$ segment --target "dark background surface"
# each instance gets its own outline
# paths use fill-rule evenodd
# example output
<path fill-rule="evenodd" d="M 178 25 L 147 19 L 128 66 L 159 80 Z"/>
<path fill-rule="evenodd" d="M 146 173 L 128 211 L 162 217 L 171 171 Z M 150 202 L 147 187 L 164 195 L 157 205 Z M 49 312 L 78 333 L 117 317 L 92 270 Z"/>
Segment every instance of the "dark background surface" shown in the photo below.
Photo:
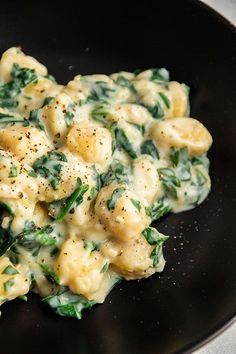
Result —
<path fill-rule="evenodd" d="M 84 318 L 80 321 L 58 317 L 42 304 L 36 296 L 32 295 L 28 303 L 17 301 L 3 305 L 0 323 L 0 352 L 6 354 L 138 354 L 161 354 L 182 352 L 197 344 L 218 329 L 236 314 L 236 234 L 235 229 L 236 213 L 236 84 L 236 32 L 222 18 L 196 1 L 185 0 L 161 1 L 124 1 L 110 2 L 106 6 L 104 1 L 66 2 L 62 5 L 42 2 L 2 1 L 0 13 L 0 53 L 12 45 L 20 45 L 24 51 L 42 61 L 59 81 L 66 82 L 76 74 L 104 73 L 164 66 L 171 72 L 171 78 L 191 86 L 191 98 L 192 116 L 202 121 L 213 135 L 214 144 L 210 153 L 211 163 L 212 191 L 207 201 L 195 210 L 170 216 L 156 225 L 172 237 L 166 244 L 164 252 L 167 263 L 164 273 L 139 282 L 124 282 L 113 290 L 104 304 L 84 313 Z"/>

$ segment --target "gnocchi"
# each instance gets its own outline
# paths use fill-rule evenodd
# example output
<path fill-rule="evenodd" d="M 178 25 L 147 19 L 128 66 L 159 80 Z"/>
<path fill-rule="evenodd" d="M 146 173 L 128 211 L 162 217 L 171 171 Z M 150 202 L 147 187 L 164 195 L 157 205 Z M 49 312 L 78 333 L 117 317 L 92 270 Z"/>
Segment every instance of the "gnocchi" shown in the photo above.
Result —
<path fill-rule="evenodd" d="M 102 303 L 113 286 L 122 279 L 130 280 L 145 278 L 163 270 L 165 265 L 162 247 L 168 237 L 149 225 L 171 211 L 175 213 L 193 208 L 203 202 L 210 191 L 209 162 L 206 154 L 212 143 L 212 138 L 208 130 L 198 120 L 189 117 L 189 103 L 187 86 L 170 79 L 168 71 L 163 68 L 146 70 L 138 74 L 121 71 L 110 75 L 78 75 L 65 86 L 57 83 L 43 64 L 14 47 L 7 50 L 2 56 L 0 63 L 0 289 L 0 303 L 24 296 L 31 290 L 40 295 L 45 303 L 52 307 L 59 315 L 80 318 L 83 309 L 90 308 L 96 303 Z"/>

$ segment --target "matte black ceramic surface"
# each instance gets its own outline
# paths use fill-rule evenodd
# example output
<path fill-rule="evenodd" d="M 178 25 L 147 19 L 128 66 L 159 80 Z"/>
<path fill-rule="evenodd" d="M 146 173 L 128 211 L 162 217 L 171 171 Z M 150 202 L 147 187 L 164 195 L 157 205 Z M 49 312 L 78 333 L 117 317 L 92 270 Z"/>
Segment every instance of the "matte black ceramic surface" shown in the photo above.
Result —
<path fill-rule="evenodd" d="M 147 1 L 124 1 L 110 1 L 108 5 L 100 1 L 77 1 L 77 5 L 67 0 L 62 5 L 32 1 L 28 3 L 9 1 L 2 1 L 0 11 L 0 52 L 13 45 L 19 45 L 27 52 L 44 62 L 59 81 L 66 82 L 77 73 L 111 73 L 122 69 L 129 70 L 165 66 L 170 70 L 172 79 L 187 83 L 191 88 L 191 98 L 192 116 L 201 120 L 213 134 L 214 144 L 210 154 L 211 163 L 212 191 L 207 201 L 195 210 L 167 217 L 158 224 L 159 229 L 172 236 L 165 246 L 166 267 L 164 273 L 139 282 L 126 282 L 115 288 L 102 306 L 98 305 L 85 314 L 82 321 L 57 317 L 32 294 L 28 303 L 17 301 L 3 305 L 0 323 L 0 353 L 5 354 L 159 354 L 183 352 L 201 342 L 231 319 L 236 312 L 236 116 L 236 34 L 234 29 L 215 13 L 196 1 L 181 0 Z"/>

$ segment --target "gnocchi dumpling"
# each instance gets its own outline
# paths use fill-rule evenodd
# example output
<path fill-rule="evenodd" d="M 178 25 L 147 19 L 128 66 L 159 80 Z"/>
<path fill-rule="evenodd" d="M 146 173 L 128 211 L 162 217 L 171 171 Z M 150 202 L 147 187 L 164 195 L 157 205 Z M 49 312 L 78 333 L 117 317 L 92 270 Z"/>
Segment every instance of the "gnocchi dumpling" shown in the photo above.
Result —
<path fill-rule="evenodd" d="M 79 154 L 86 162 L 97 163 L 105 163 L 110 161 L 112 154 L 112 139 L 111 134 L 107 128 L 100 127 L 93 125 L 82 126 L 76 123 L 70 130 L 67 136 L 67 144 L 71 152 Z"/>
<path fill-rule="evenodd" d="M 57 261 L 55 265 L 55 269 L 60 278 L 61 284 L 66 285 L 74 292 L 86 296 L 90 300 L 96 300 L 95 295 L 99 288 L 105 274 L 105 268 L 107 269 L 109 265 L 107 260 L 97 251 L 93 251 L 88 247 L 86 247 L 86 243 L 82 240 L 71 238 L 64 242 L 64 243 Z"/>
<path fill-rule="evenodd" d="M 53 145 L 47 138 L 45 133 L 33 127 L 12 126 L 6 128 L 0 129 L 0 146 L 4 149 L 14 154 L 18 160 L 22 161 L 20 162 L 32 163 L 39 157 L 45 154 L 49 151 L 53 149 Z"/>
<path fill-rule="evenodd" d="M 182 84 L 179 83 L 175 81 L 171 81 L 168 86 L 168 88 L 170 91 L 172 98 L 173 108 L 172 117 L 186 117 L 188 114 L 189 109 L 188 90 L 186 85 Z"/>
<path fill-rule="evenodd" d="M 161 185 L 158 173 L 156 168 L 153 162 L 153 159 L 149 156 L 143 156 L 134 161 L 133 168 L 133 187 L 134 191 L 140 200 L 146 205 L 151 204 L 160 197 L 162 193 L 161 189 Z"/>
<path fill-rule="evenodd" d="M 158 146 L 165 149 L 169 149 L 172 147 L 178 148 L 182 148 L 187 147 L 190 156 L 201 155 L 208 151 L 212 143 L 212 138 L 208 130 L 204 126 L 204 125 L 197 120 L 192 118 L 177 118 L 172 120 L 161 121 L 153 124 L 151 131 L 151 135 L 155 140 Z"/>
<path fill-rule="evenodd" d="M 47 68 L 36 60 L 36 59 L 30 56 L 25 55 L 21 50 L 21 49 L 16 47 L 12 47 L 3 53 L 0 63 L 0 80 L 7 82 L 11 80 L 11 76 L 12 68 L 13 64 L 17 64 L 21 67 L 25 67 L 30 69 L 34 69 L 38 75 L 45 76 L 47 75 Z"/>
<path fill-rule="evenodd" d="M 113 183 L 101 189 L 96 200 L 95 210 L 104 227 L 119 239 L 124 241 L 137 238 L 150 221 L 141 202 L 138 200 L 137 196 L 124 185 L 120 185 Z"/>

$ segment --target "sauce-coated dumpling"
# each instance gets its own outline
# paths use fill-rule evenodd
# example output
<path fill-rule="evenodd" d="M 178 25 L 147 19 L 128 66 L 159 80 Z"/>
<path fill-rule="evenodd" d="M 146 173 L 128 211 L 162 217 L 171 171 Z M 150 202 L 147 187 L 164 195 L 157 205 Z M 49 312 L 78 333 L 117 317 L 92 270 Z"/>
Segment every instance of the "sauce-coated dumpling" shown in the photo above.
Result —
<path fill-rule="evenodd" d="M 162 272 L 165 265 L 162 249 L 163 244 L 168 238 L 149 225 L 170 212 L 178 212 L 190 209 L 202 203 L 210 191 L 209 162 L 206 154 L 212 143 L 212 136 L 199 120 L 188 117 L 189 111 L 188 86 L 171 80 L 165 68 L 144 70 L 138 74 L 121 71 L 113 74 L 78 75 L 65 86 L 58 84 L 43 65 L 17 48 L 11 48 L 3 54 L 0 64 L 0 304 L 26 294 L 30 289 L 43 297 L 43 302 L 52 307 L 57 314 L 80 319 L 82 310 L 103 302 L 114 285 L 123 279 L 128 280 L 146 278 L 157 272 Z"/>

